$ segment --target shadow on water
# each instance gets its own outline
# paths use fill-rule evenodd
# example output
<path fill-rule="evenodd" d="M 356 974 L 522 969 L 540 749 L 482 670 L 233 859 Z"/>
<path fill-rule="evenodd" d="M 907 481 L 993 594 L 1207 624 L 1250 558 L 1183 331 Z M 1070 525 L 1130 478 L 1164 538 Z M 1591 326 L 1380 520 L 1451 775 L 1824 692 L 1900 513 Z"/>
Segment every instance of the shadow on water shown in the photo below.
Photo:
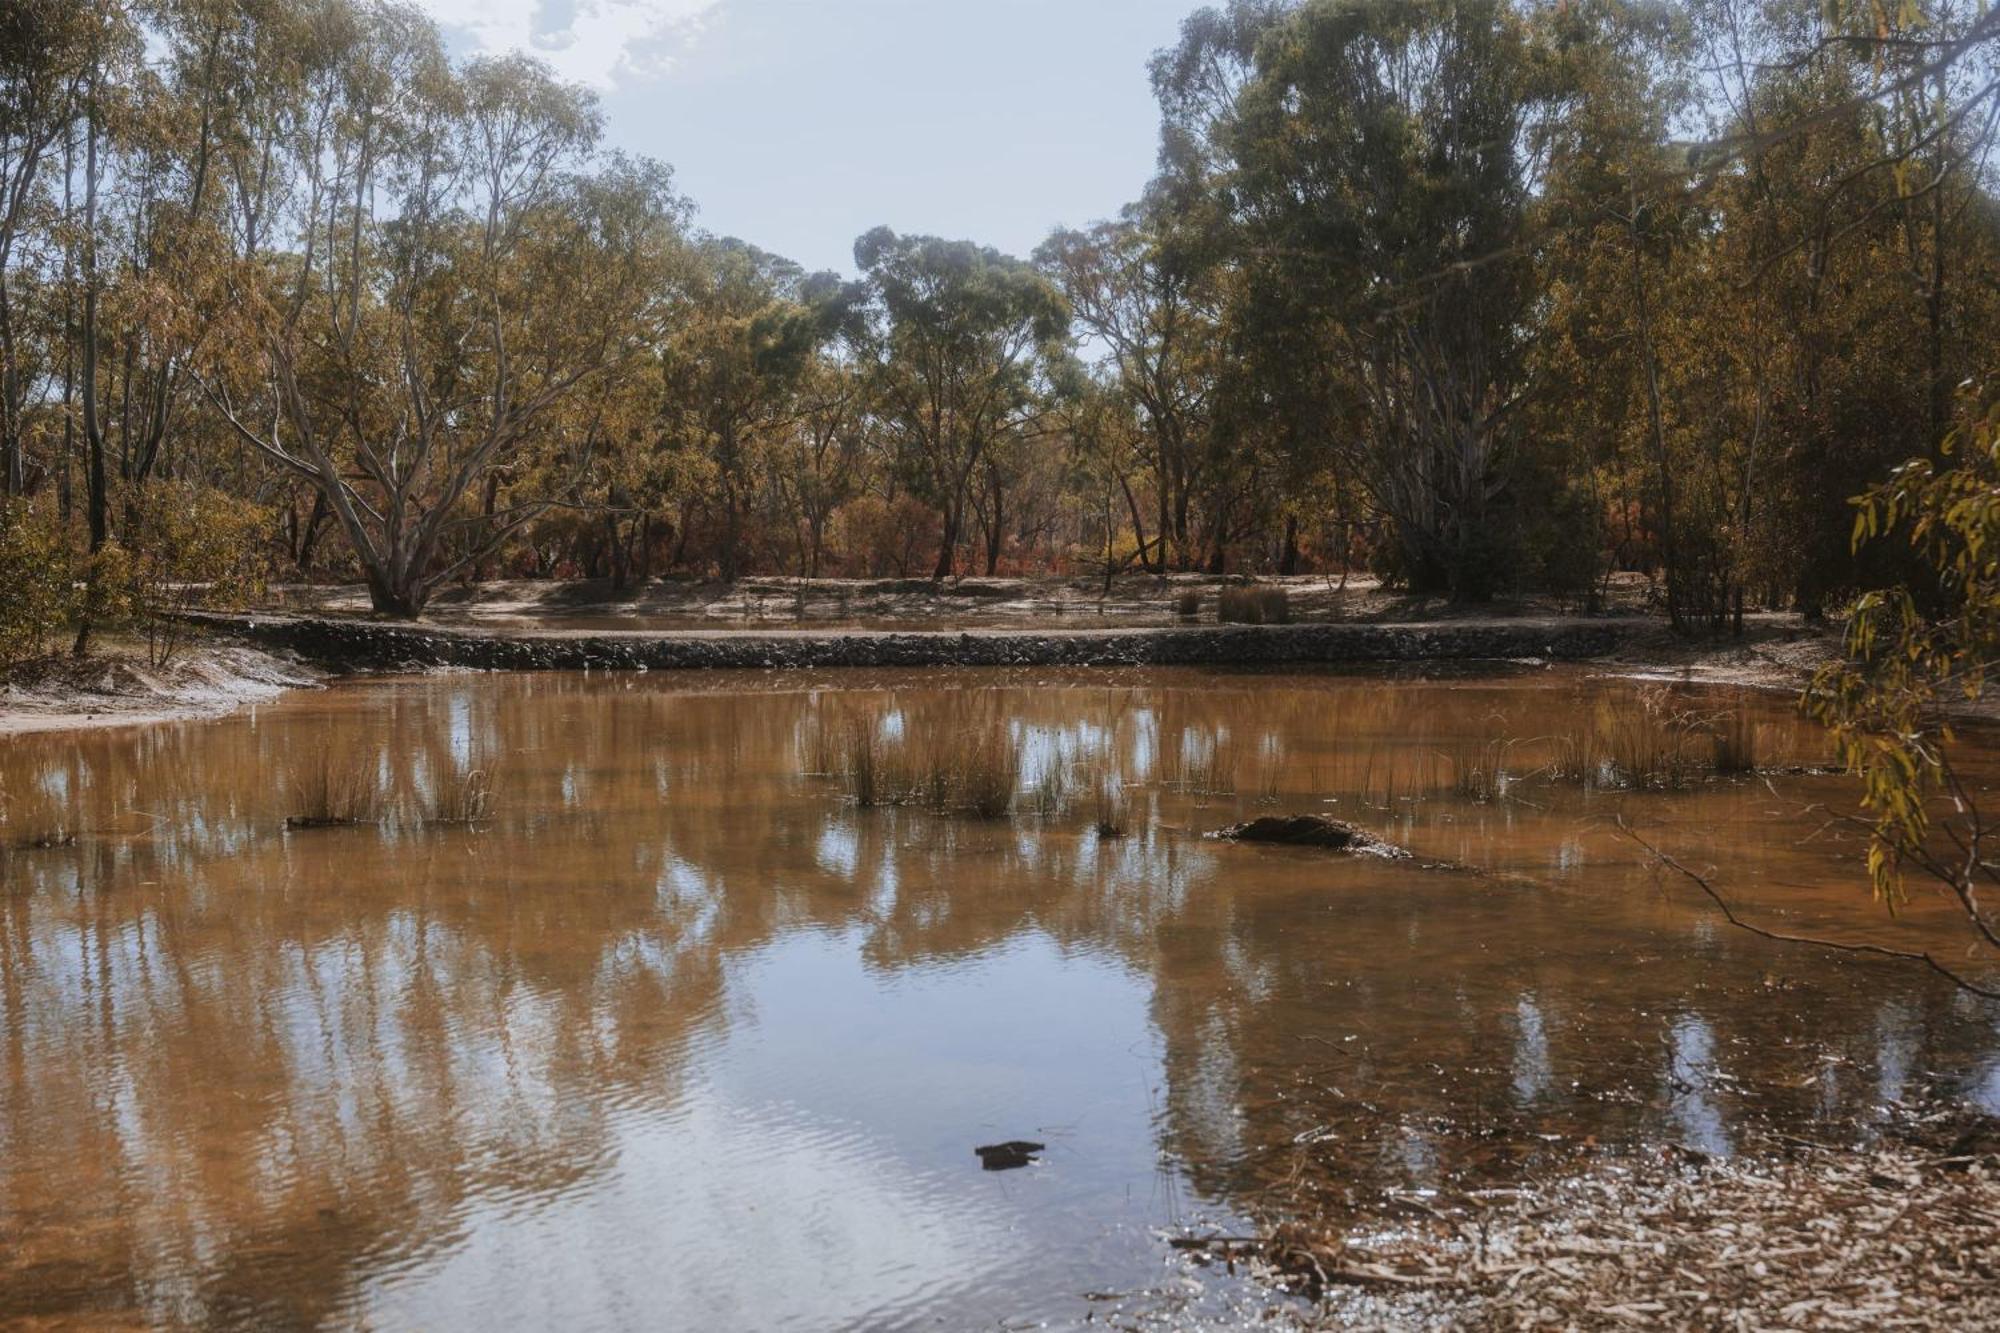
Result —
<path fill-rule="evenodd" d="M 1730 931 L 1610 827 L 1621 813 L 1773 924 L 1882 942 L 1951 939 L 1949 915 L 1924 899 L 1894 923 L 1869 904 L 1855 854 L 1807 808 L 1847 793 L 1780 696 L 1662 695 L 1567 673 L 1414 677 L 1160 672 L 855 678 L 435 677 L 344 686 L 222 722 L 10 741 L 0 762 L 0 1315 L 199 1323 L 633 1326 L 672 1312 L 692 1328 L 1082 1319 L 1093 1294 L 1191 1290 L 1161 1237 L 1174 1227 L 1393 1214 L 1433 1191 L 1507 1184 L 1597 1151 L 1675 1143 L 1725 1155 L 1766 1124 L 1799 1133 L 1863 1133 L 1887 1105 L 1931 1086 L 1985 1107 L 2000 1103 L 1996 1016 L 1907 968 L 1780 947 Z M 1019 752 L 1013 817 L 991 821 L 851 800 L 825 737 L 865 727 L 894 744 L 936 744 L 972 714 L 1005 728 Z M 1719 775 L 1691 759 L 1672 783 L 1622 780 L 1609 756 L 1633 716 L 1729 720 L 1720 754 L 1753 750 L 1766 775 Z M 1329 813 L 1412 848 L 1410 862 L 1205 842 L 1199 833 L 1270 811 Z M 335 779 L 369 818 L 295 829 L 304 771 L 320 797 Z M 1106 784 L 1119 792 L 1122 837 L 1097 833 Z M 1020 1148 L 996 1172 L 975 1148 Z"/>

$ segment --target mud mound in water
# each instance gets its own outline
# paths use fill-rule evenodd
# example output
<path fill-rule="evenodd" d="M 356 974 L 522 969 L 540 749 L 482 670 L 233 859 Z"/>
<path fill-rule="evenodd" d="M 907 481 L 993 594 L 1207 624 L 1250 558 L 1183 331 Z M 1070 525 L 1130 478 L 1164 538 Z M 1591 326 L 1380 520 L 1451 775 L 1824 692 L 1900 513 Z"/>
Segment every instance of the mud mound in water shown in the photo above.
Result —
<path fill-rule="evenodd" d="M 1315 848 L 1398 858 L 1410 855 L 1407 851 L 1379 839 L 1366 831 L 1341 821 L 1318 815 L 1265 816 L 1209 834 L 1210 838 L 1223 841 Z"/>

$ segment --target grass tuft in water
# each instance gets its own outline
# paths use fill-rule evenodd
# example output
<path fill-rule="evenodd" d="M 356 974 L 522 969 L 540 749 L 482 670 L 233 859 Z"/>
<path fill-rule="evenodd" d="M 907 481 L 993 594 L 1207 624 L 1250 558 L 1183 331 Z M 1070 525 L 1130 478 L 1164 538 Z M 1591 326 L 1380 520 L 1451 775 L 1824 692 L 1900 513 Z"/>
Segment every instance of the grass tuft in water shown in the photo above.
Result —
<path fill-rule="evenodd" d="M 1020 781 L 1020 754 L 1008 727 L 998 720 L 966 724 L 957 720 L 931 719 L 922 744 L 884 738 L 874 718 L 858 719 L 840 734 L 837 775 L 859 807 L 919 806 L 940 814 L 961 813 L 984 818 L 1001 818 L 1011 811 Z"/>
<path fill-rule="evenodd" d="M 473 769 L 440 784 L 428 797 L 423 812 L 423 822 L 430 825 L 470 825 L 485 821 L 490 815 L 494 793 L 494 784 L 485 769 Z"/>
<path fill-rule="evenodd" d="M 1496 737 L 1481 741 L 1463 740 L 1456 742 L 1440 756 L 1450 766 L 1452 775 L 1450 789 L 1459 797 L 1481 803 L 1488 803 L 1504 798 L 1509 782 L 1506 763 L 1514 742 Z"/>
<path fill-rule="evenodd" d="M 1745 709 L 1736 708 L 1718 715 L 1712 720 L 1711 731 L 1713 770 L 1719 774 L 1742 775 L 1755 773 L 1759 766 L 1759 739 L 1757 726 Z"/>
<path fill-rule="evenodd" d="M 1123 783 L 1116 774 L 1100 773 L 1095 780 L 1093 793 L 1094 813 L 1094 827 L 1100 839 L 1121 839 L 1128 835 L 1131 818 L 1131 805 Z"/>
<path fill-rule="evenodd" d="M 289 775 L 288 788 L 295 810 L 285 821 L 287 828 L 299 830 L 344 827 L 379 822 L 382 812 L 382 798 L 370 763 L 338 756 L 324 748 Z"/>

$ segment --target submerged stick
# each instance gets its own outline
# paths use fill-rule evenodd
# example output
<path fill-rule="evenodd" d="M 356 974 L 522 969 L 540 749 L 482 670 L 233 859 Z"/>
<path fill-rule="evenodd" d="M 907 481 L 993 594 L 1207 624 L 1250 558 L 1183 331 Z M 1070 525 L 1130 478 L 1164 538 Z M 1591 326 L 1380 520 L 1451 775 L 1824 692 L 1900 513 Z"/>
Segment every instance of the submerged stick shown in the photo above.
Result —
<path fill-rule="evenodd" d="M 1921 963 L 1961 989 L 1984 998 L 2000 1000 L 2000 991 L 1982 986 L 1965 978 L 1940 962 L 1929 952 L 1902 950 L 1874 944 L 1837 941 L 1773 931 L 1741 919 L 1715 887 L 1703 876 L 1655 846 L 1625 823 L 1621 815 L 1617 822 L 1621 831 L 1646 851 L 1660 864 L 1678 873 L 1699 887 L 1717 907 L 1729 924 L 1754 935 L 1776 942 L 1801 945 L 1836 951 Z"/>

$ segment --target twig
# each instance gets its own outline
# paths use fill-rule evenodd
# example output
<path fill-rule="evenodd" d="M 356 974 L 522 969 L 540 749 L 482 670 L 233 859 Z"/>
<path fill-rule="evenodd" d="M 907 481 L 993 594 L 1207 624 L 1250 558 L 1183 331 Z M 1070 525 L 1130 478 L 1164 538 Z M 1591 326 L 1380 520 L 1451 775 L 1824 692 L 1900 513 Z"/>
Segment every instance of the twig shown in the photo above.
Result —
<path fill-rule="evenodd" d="M 1941 963 L 1930 953 L 1895 949 L 1879 945 L 1836 941 L 1772 931 L 1743 920 L 1707 879 L 1652 844 L 1626 824 L 1621 815 L 1617 820 L 1620 830 L 1663 865 L 1675 871 L 1699 887 L 1717 907 L 1730 924 L 1751 934 L 1776 942 L 1803 945 L 1841 952 L 1868 955 L 1923 964 L 1961 989 L 1984 998 L 2000 1000 L 2000 991 L 1984 987 L 1963 977 Z"/>

